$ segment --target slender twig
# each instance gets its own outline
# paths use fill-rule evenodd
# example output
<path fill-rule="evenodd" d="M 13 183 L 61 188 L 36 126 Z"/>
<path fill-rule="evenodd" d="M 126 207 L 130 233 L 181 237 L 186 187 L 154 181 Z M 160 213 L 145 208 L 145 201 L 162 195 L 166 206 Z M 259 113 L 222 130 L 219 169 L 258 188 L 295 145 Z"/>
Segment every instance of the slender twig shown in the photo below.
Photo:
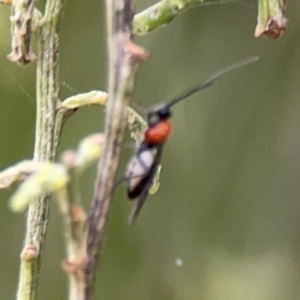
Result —
<path fill-rule="evenodd" d="M 205 0 L 162 0 L 134 16 L 133 27 L 133 33 L 136 35 L 144 35 L 153 30 L 157 28 L 165 25 L 171 22 L 176 16 L 190 8 L 192 8 L 196 5 L 203 2 Z"/>
<path fill-rule="evenodd" d="M 238 0 L 229 0 L 213 1 L 215 2 L 204 0 L 162 0 L 151 6 L 139 13 L 135 14 L 133 22 L 133 34 L 138 35 L 145 35 L 151 31 L 166 25 L 172 21 L 175 17 L 189 9 L 199 7 L 201 6 L 218 5 L 233 3 L 236 3 L 247 6 L 252 6 L 245 2 Z"/>
<path fill-rule="evenodd" d="M 91 300 L 94 287 L 94 282 L 99 261 L 99 251 L 102 247 L 104 233 L 107 222 L 111 199 L 110 195 L 116 173 L 118 167 L 123 139 L 127 123 L 127 111 L 126 107 L 129 101 L 133 91 L 135 74 L 139 64 L 148 57 L 147 53 L 142 49 L 138 47 L 131 42 L 131 24 L 133 13 L 131 0 L 106 0 L 106 10 L 109 62 L 109 80 L 107 109 L 105 125 L 105 132 L 106 140 L 98 167 L 98 172 L 95 184 L 94 194 L 88 219 L 87 244 L 87 264 L 85 269 L 86 283 L 85 300 Z"/>
<path fill-rule="evenodd" d="M 41 161 L 53 160 L 54 154 L 54 134 L 56 106 L 58 95 L 59 86 L 58 75 L 58 59 L 59 43 L 58 34 L 63 4 L 63 0 L 48 0 L 46 4 L 45 15 L 40 22 L 40 26 L 37 30 L 38 47 L 37 54 L 37 87 L 36 85 L 37 97 L 36 128 L 35 141 L 34 160 Z M 44 241 L 46 228 L 48 217 L 48 196 L 45 196 L 30 205 L 28 212 L 26 228 L 26 235 L 23 250 L 21 256 L 21 262 L 19 283 L 17 295 L 17 300 L 32 300 L 36 299 L 36 294 L 40 264 L 40 259 L 41 251 Z"/>
<path fill-rule="evenodd" d="M 58 146 L 60 139 L 60 137 L 64 123 L 67 121 L 68 117 L 74 114 L 81 106 L 98 105 L 104 105 L 107 98 L 107 93 L 100 91 L 90 91 L 92 92 L 78 94 L 70 97 L 66 99 L 62 102 L 58 103 L 56 119 L 55 125 L 54 140 L 54 151 L 55 153 Z"/>
<path fill-rule="evenodd" d="M 85 281 L 84 280 L 83 266 L 81 265 L 84 261 L 85 253 L 85 249 L 84 228 L 86 220 L 86 215 L 80 204 L 78 189 L 77 171 L 74 164 L 75 158 L 71 151 L 65 154 L 64 164 L 68 165 L 70 179 L 67 188 L 58 192 L 56 196 L 58 199 L 59 206 L 64 220 L 64 227 L 67 251 L 67 259 L 64 261 L 63 266 L 69 277 L 69 300 L 84 300 Z M 70 162 L 66 162 L 67 159 Z"/>
<path fill-rule="evenodd" d="M 69 181 L 66 189 L 58 191 L 56 194 L 61 212 L 63 217 L 67 250 L 67 258 L 63 263 L 64 270 L 67 272 L 69 280 L 69 300 L 85 300 L 85 279 L 84 268 L 86 260 L 86 241 L 85 237 L 86 221 L 86 215 L 81 205 L 80 194 L 78 188 L 79 176 L 82 172 L 90 163 L 99 158 L 101 154 L 101 149 L 104 142 L 104 134 L 98 133 L 89 136 L 82 140 L 76 152 L 71 150 L 65 152 L 62 157 L 62 164 L 68 169 L 69 177 Z"/>

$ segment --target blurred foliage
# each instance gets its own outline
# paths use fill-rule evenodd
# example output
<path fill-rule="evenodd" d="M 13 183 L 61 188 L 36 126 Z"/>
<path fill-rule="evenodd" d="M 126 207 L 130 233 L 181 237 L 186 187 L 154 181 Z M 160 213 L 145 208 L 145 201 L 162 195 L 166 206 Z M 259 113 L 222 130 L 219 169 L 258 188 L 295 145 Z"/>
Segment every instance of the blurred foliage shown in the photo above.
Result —
<path fill-rule="evenodd" d="M 119 188 L 114 201 L 99 273 L 96 299 L 191 300 L 295 300 L 300 298 L 300 184 L 300 104 L 299 100 L 300 86 L 297 82 L 300 78 L 300 1 L 290 1 L 286 16 L 289 20 L 287 31 L 279 41 L 266 38 L 253 39 L 258 4 L 253 0 L 228 4 L 198 7 L 179 16 L 171 24 L 144 37 L 136 38 L 136 42 L 150 50 L 152 56 L 139 73 L 135 97 L 146 106 L 170 98 L 219 68 L 248 55 L 259 54 L 262 59 L 257 63 L 239 70 L 221 79 L 216 86 L 197 95 L 174 108 L 173 134 L 165 148 L 160 189 L 155 195 L 150 197 L 136 225 L 131 229 L 126 222 L 130 204 L 126 199 L 124 187 Z M 68 1 L 61 34 L 61 99 L 77 93 L 98 89 L 106 90 L 106 47 L 104 21 L 104 9 L 98 2 Z M 2 107 L 0 111 L 0 164 L 1 170 L 18 161 L 31 157 L 33 148 L 35 108 L 35 63 L 22 68 L 7 61 L 6 56 L 10 51 L 9 7 L 0 6 L 0 92 Z M 11 191 L 0 191 L 0 214 L 0 299 L 13 299 L 18 277 L 19 259 L 24 229 L 24 216 L 11 213 L 7 208 L 7 200 Z M 53 204 L 41 274 L 39 299 L 66 299 L 66 278 L 60 266 L 64 253 L 61 217 Z M 82 108 L 67 121 L 59 151 L 76 146 L 82 137 L 103 129 L 103 112 L 100 107 Z M 95 169 L 91 168 L 81 181 L 83 199 L 86 209 L 91 199 Z M 138 2 L 138 11 L 156 2 L 145 0 Z M 125 149 L 123 165 L 131 153 Z"/>

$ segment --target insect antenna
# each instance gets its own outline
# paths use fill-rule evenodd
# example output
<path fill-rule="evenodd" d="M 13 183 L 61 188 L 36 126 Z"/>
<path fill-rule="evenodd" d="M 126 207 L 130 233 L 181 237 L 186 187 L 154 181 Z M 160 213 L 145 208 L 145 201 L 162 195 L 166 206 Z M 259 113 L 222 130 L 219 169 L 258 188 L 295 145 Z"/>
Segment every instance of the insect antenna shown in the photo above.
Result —
<path fill-rule="evenodd" d="M 213 85 L 217 79 L 218 79 L 222 76 L 234 70 L 244 66 L 250 64 L 259 60 L 259 56 L 251 56 L 236 62 L 212 74 L 205 80 L 199 84 L 196 85 L 179 95 L 175 98 L 167 103 L 165 107 L 169 108 L 188 97 L 197 92 L 209 87 Z"/>

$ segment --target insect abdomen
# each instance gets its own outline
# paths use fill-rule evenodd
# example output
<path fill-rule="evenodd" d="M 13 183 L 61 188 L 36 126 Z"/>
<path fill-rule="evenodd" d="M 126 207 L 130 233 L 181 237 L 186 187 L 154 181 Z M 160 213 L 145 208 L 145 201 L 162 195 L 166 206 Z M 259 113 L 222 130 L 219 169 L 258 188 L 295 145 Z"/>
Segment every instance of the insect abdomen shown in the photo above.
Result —
<path fill-rule="evenodd" d="M 151 179 L 151 177 L 155 171 L 156 167 L 155 162 L 155 158 L 157 150 L 155 149 L 147 149 L 143 151 L 136 153 L 134 157 L 131 160 L 127 168 L 126 177 L 125 177 L 128 183 L 128 188 L 127 193 L 129 199 L 134 199 L 139 196 L 144 189 L 146 185 Z"/>

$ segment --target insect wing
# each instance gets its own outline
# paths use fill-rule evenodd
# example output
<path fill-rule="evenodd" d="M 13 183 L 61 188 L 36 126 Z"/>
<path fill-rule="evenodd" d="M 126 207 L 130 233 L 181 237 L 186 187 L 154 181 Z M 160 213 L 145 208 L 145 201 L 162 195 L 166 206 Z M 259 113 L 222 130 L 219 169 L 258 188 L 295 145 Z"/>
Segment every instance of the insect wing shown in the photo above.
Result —
<path fill-rule="evenodd" d="M 141 189 L 138 197 L 129 217 L 129 224 L 132 225 L 136 220 L 148 196 L 149 192 L 150 189 L 153 183 L 153 180 L 155 176 L 157 169 L 157 167 L 160 161 L 163 146 L 159 146 L 158 148 L 157 146 L 157 150 L 154 162 L 151 168 L 148 173 L 141 182 L 140 186 L 143 188 Z"/>
<path fill-rule="evenodd" d="M 133 225 L 137 218 L 148 196 L 149 189 L 151 188 L 152 182 L 153 181 L 149 181 L 140 195 L 136 201 L 136 202 L 129 216 L 129 220 L 128 221 L 129 225 Z"/>
<path fill-rule="evenodd" d="M 158 152 L 158 148 L 147 149 L 149 148 L 140 148 L 137 152 L 132 158 L 128 165 L 125 175 L 126 180 L 128 185 L 128 195 L 129 199 L 134 199 L 139 196 L 144 188 L 145 184 L 149 181 L 148 177 L 156 161 L 156 157 Z"/>

